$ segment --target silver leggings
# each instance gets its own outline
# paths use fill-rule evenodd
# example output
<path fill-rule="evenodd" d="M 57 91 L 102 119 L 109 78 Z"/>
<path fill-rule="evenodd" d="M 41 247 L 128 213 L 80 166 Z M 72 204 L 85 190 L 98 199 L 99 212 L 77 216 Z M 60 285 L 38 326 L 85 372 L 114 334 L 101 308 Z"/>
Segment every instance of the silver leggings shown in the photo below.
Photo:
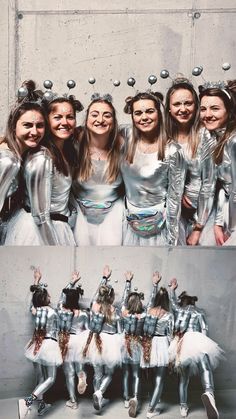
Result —
<path fill-rule="evenodd" d="M 57 366 L 46 366 L 38 364 L 34 364 L 34 365 L 36 372 L 37 385 L 35 389 L 34 389 L 32 393 L 39 399 L 43 398 L 43 394 L 53 385 L 56 379 Z"/>
<path fill-rule="evenodd" d="M 149 404 L 149 408 L 150 410 L 154 410 L 154 409 L 159 402 L 160 399 L 162 394 L 164 381 L 166 371 L 166 367 L 165 366 L 155 367 L 155 385 L 151 400 L 150 400 Z"/>
<path fill-rule="evenodd" d="M 67 388 L 69 395 L 71 401 L 74 402 L 76 401 L 75 385 L 75 381 L 76 375 L 77 377 L 82 370 L 83 372 L 83 366 L 81 363 L 75 362 L 64 362 L 63 367 L 63 368 L 65 375 Z"/>
<path fill-rule="evenodd" d="M 100 390 L 104 395 L 104 391 L 105 392 L 109 385 L 112 380 L 112 376 L 114 371 L 114 368 L 109 368 L 109 367 L 105 365 L 101 365 L 99 366 L 94 366 L 94 376 L 93 381 L 94 391 Z"/>
<path fill-rule="evenodd" d="M 130 363 L 132 364 L 123 364 L 123 395 L 125 400 L 129 400 L 129 375 L 131 369 L 132 377 L 132 397 L 138 397 L 139 386 L 140 380 L 140 376 L 139 371 L 140 373 L 140 368 L 139 364 L 134 364 Z"/>
<path fill-rule="evenodd" d="M 214 383 L 212 371 L 208 355 L 207 354 L 203 354 L 202 358 L 199 362 L 198 364 L 198 368 L 202 386 L 204 391 L 210 391 L 213 395 L 214 391 Z M 180 404 L 187 404 L 187 398 L 188 388 L 190 376 L 190 367 L 186 367 L 181 369 L 179 385 L 179 390 Z"/>

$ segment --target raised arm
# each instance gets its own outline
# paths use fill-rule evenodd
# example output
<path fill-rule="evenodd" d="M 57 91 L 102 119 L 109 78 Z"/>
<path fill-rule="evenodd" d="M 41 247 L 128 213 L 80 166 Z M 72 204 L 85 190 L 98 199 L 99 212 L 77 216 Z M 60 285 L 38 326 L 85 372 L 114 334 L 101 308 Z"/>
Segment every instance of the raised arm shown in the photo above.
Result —
<path fill-rule="evenodd" d="M 71 281 L 63 288 L 72 289 L 73 289 L 77 283 L 81 278 L 79 271 L 74 271 L 72 274 Z M 62 290 L 59 298 L 58 305 L 57 304 L 58 309 L 61 309 L 65 301 L 65 295 Z"/>
<path fill-rule="evenodd" d="M 152 276 L 152 283 L 153 285 L 151 294 L 148 301 L 146 309 L 148 311 L 151 307 L 152 309 L 155 299 L 155 298 L 157 294 L 158 289 L 158 285 L 162 278 L 162 277 L 158 271 L 155 271 Z"/>
<path fill-rule="evenodd" d="M 126 309 L 127 301 L 128 297 L 131 291 L 131 282 L 133 278 L 133 273 L 130 271 L 126 271 L 125 274 L 125 285 L 122 297 L 120 304 L 120 310 L 121 312 Z"/>
<path fill-rule="evenodd" d="M 91 301 L 90 307 L 92 307 L 93 303 L 96 302 L 98 295 L 100 286 L 108 284 L 107 283 L 107 282 L 111 275 L 112 271 L 108 265 L 105 265 L 103 269 L 102 279 L 101 279 L 99 284 L 93 297 Z"/>
<path fill-rule="evenodd" d="M 178 312 L 179 306 L 178 302 L 177 304 L 177 299 L 175 290 L 177 289 L 178 285 L 177 279 L 176 278 L 172 278 L 169 284 L 169 294 L 172 311 L 175 313 Z"/>

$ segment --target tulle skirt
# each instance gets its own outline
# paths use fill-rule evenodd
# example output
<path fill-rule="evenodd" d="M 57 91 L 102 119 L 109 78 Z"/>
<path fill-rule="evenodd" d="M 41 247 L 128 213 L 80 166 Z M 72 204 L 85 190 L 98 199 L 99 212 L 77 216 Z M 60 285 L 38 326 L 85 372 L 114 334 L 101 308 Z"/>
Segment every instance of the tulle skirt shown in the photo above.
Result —
<path fill-rule="evenodd" d="M 141 343 L 140 338 L 139 336 L 135 336 L 127 335 L 123 334 L 122 341 L 122 346 L 121 350 L 122 356 L 122 362 L 125 363 L 131 364 L 136 363 L 140 364 L 140 362 L 142 354 L 142 347 Z"/>
<path fill-rule="evenodd" d="M 62 364 L 62 358 L 60 349 L 58 344 L 59 343 L 54 340 L 50 339 L 44 339 L 41 346 L 35 355 L 33 352 L 34 352 L 35 344 L 31 345 L 30 347 L 26 346 L 25 349 L 25 354 L 26 358 L 33 362 L 38 363 L 42 365 L 49 366 L 58 366 Z"/>
<path fill-rule="evenodd" d="M 123 199 L 118 199 L 113 205 L 110 210 L 105 216 L 104 220 L 99 224 L 88 222 L 87 218 L 82 212 L 78 205 L 78 212 L 75 224 L 74 230 L 74 234 L 76 245 L 81 246 L 120 246 L 122 243 L 122 228 L 123 206 Z"/>
<path fill-rule="evenodd" d="M 218 344 L 208 337 L 202 333 L 198 332 L 186 332 L 181 339 L 176 336 L 172 341 L 169 347 L 169 361 L 174 363 L 175 367 L 184 367 L 189 366 L 195 371 L 198 363 L 202 358 L 204 354 L 208 355 L 209 359 L 212 369 L 215 369 L 218 365 L 219 361 L 224 358 L 223 351 Z"/>
<path fill-rule="evenodd" d="M 42 238 L 31 214 L 27 212 L 23 209 L 20 209 L 11 219 L 8 224 L 6 240 L 4 245 L 14 246 L 21 245 L 32 246 L 36 245 L 41 246 L 45 244 Z M 61 221 L 56 221 L 52 220 L 51 222 L 57 237 L 58 245 L 67 246 L 74 246 L 75 243 L 72 231 L 68 223 Z"/>
<path fill-rule="evenodd" d="M 84 359 L 84 362 L 88 363 L 94 366 L 99 365 L 105 365 L 111 368 L 121 365 L 122 361 L 121 347 L 122 347 L 122 334 L 110 334 L 102 332 L 98 335 L 93 332 L 92 338 L 90 343 L 85 357 L 83 356 L 83 352 L 86 346 L 87 340 L 90 335 L 90 331 L 86 330 L 80 334 L 81 339 L 80 339 L 76 355 L 76 360 Z M 101 353 L 99 351 L 97 343 L 96 336 L 100 337 L 101 341 Z"/>
<path fill-rule="evenodd" d="M 167 366 L 169 362 L 169 356 L 168 352 L 169 342 L 167 336 L 155 336 L 152 338 L 151 347 L 150 360 L 147 364 L 142 355 L 141 362 L 141 368 L 150 368 L 156 367 Z"/>
<path fill-rule="evenodd" d="M 79 350 L 77 349 L 81 347 L 80 343 L 81 337 L 81 333 L 77 335 L 70 335 L 70 338 L 68 344 L 68 350 L 65 357 L 64 362 L 67 362 L 72 363 L 70 362 L 84 363 L 85 361 L 84 357 L 82 355 L 81 351 L 77 351 Z"/>

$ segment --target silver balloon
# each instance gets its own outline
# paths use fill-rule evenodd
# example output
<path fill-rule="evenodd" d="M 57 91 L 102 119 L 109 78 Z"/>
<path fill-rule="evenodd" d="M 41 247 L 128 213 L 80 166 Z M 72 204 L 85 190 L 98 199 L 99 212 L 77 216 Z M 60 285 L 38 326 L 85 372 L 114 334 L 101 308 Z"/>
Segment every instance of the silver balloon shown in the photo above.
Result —
<path fill-rule="evenodd" d="M 74 88 L 76 86 L 76 82 L 73 80 L 69 80 L 67 83 L 67 87 L 70 89 Z"/>
<path fill-rule="evenodd" d="M 192 71 L 192 75 L 197 76 L 199 76 L 202 72 L 203 71 L 203 67 L 201 66 L 198 66 L 194 67 Z"/>
<path fill-rule="evenodd" d="M 168 78 L 169 76 L 169 71 L 165 69 L 163 69 L 160 73 L 160 77 L 164 79 Z"/>
<path fill-rule="evenodd" d="M 114 279 L 116 280 L 113 282 L 118 283 L 118 279 Z"/>
<path fill-rule="evenodd" d="M 28 89 L 27 88 L 22 86 L 22 88 L 21 86 L 18 90 L 18 98 L 23 98 L 27 97 L 28 93 Z"/>
<path fill-rule="evenodd" d="M 53 85 L 53 82 L 50 80 L 45 80 L 43 84 L 46 89 L 51 89 Z"/>
<path fill-rule="evenodd" d="M 114 86 L 116 87 L 120 86 L 120 81 L 119 80 L 115 80 L 113 83 Z"/>
<path fill-rule="evenodd" d="M 231 68 L 231 64 L 227 62 L 225 62 L 224 64 L 223 62 L 222 69 L 226 71 L 230 69 Z"/>
<path fill-rule="evenodd" d="M 90 77 L 88 80 L 88 81 L 90 84 L 94 84 L 96 81 L 97 80 L 93 77 Z"/>
<path fill-rule="evenodd" d="M 138 287 L 134 287 L 134 291 L 137 292 L 138 291 Z"/>
<path fill-rule="evenodd" d="M 148 82 L 152 85 L 156 83 L 157 81 L 157 77 L 154 75 L 150 75 L 148 78 Z"/>
<path fill-rule="evenodd" d="M 132 87 L 135 85 L 136 81 L 133 77 L 130 77 L 129 79 L 128 77 L 127 84 Z"/>
<path fill-rule="evenodd" d="M 50 91 L 46 91 L 43 96 L 44 99 L 48 101 L 52 100 L 53 96 L 53 93 L 49 90 Z"/>

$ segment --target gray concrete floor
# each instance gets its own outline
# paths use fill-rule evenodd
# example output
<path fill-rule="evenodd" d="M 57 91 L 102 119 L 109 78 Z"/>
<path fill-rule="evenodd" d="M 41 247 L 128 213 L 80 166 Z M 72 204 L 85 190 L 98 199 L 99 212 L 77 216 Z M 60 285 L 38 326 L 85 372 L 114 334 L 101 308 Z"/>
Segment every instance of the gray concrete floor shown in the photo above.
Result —
<path fill-rule="evenodd" d="M 128 418 L 128 411 L 124 408 L 124 404 L 120 399 L 110 401 L 103 409 L 100 414 L 94 410 L 91 399 L 85 398 L 81 398 L 78 409 L 77 410 L 73 410 L 65 406 L 65 400 L 62 400 L 54 402 L 50 411 L 43 416 L 48 419 L 63 419 L 78 418 L 76 419 L 103 417 L 101 418 L 113 419 Z M 220 415 L 220 419 L 236 419 L 236 390 L 227 390 L 223 391 L 218 391 L 216 394 L 217 405 Z M 0 399 L 0 419 L 18 419 L 18 415 L 17 398 L 13 398 L 9 399 Z M 199 394 L 195 395 L 191 393 L 191 404 L 188 418 L 193 419 L 206 419 L 205 411 L 199 398 Z M 158 417 L 165 419 L 176 419 L 180 418 L 179 409 L 178 405 L 172 403 L 168 404 L 163 401 L 163 413 Z M 147 401 L 143 401 L 140 411 L 136 418 L 146 419 Z M 31 413 L 27 415 L 26 419 L 35 419 L 39 417 L 35 407 L 32 408 Z"/>

